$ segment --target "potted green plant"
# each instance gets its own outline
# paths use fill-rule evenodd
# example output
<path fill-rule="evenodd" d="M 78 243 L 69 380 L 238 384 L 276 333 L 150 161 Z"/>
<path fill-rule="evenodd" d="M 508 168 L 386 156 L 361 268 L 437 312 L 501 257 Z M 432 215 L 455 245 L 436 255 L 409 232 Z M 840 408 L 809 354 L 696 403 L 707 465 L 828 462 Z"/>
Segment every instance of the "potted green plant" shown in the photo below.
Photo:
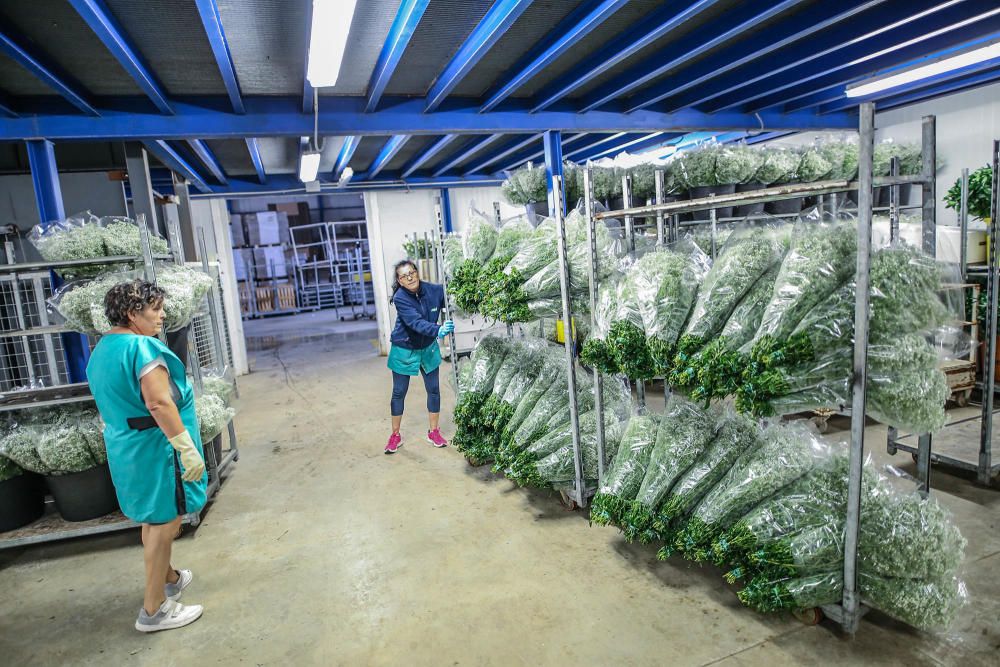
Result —
<path fill-rule="evenodd" d="M 801 157 L 797 151 L 778 147 L 767 148 L 765 158 L 756 175 L 757 180 L 766 186 L 780 185 L 793 182 L 797 176 L 797 172 Z M 803 201 L 801 197 L 766 203 L 765 209 L 769 214 L 780 214 L 797 213 L 802 209 Z"/>
<path fill-rule="evenodd" d="M 974 218 L 986 221 L 990 219 L 993 174 L 991 166 L 987 165 L 976 170 L 970 174 L 968 182 L 968 211 Z M 961 179 L 958 179 L 945 195 L 945 201 L 948 208 L 957 211 L 961 211 Z"/>

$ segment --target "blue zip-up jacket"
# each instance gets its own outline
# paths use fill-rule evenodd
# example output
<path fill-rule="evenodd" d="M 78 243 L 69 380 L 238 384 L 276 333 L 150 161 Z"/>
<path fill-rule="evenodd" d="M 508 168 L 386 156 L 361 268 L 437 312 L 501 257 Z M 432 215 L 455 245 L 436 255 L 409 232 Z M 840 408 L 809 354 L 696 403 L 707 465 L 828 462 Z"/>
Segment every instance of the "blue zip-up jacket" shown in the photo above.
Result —
<path fill-rule="evenodd" d="M 424 349 L 435 343 L 440 328 L 437 323 L 444 310 L 444 302 L 445 296 L 443 286 L 422 281 L 415 295 L 401 286 L 394 294 L 393 301 L 397 311 L 396 323 L 390 338 L 391 343 L 407 349 L 416 350 Z"/>

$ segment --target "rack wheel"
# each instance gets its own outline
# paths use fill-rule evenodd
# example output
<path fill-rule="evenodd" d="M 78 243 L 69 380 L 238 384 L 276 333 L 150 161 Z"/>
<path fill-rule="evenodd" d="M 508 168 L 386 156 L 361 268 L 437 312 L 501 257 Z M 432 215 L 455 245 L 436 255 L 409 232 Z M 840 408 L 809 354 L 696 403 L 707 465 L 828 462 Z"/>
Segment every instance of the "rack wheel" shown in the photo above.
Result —
<path fill-rule="evenodd" d="M 803 624 L 809 626 L 814 626 L 819 624 L 824 617 L 823 612 L 818 608 L 810 608 L 808 609 L 796 610 L 792 612 L 792 615 Z"/>
<path fill-rule="evenodd" d="M 560 497 L 560 503 L 566 511 L 575 511 L 579 507 L 574 499 L 567 495 L 565 491 L 561 490 L 559 491 Z"/>

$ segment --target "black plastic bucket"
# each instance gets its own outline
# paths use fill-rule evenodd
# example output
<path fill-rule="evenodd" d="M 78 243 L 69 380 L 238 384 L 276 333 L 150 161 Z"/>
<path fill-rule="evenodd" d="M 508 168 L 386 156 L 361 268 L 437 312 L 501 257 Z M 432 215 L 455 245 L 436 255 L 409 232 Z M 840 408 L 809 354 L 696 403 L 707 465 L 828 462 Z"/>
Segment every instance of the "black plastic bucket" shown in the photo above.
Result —
<path fill-rule="evenodd" d="M 108 466 L 103 464 L 82 472 L 63 475 L 45 477 L 60 515 L 67 521 L 86 521 L 106 515 L 118 509 L 117 497 Z"/>
<path fill-rule="evenodd" d="M 804 199 L 801 197 L 794 198 L 769 202 L 765 206 L 765 210 L 769 213 L 775 215 L 790 214 L 799 213 L 805 206 Z"/>
<path fill-rule="evenodd" d="M 31 523 L 41 517 L 45 508 L 45 498 L 43 481 L 41 477 L 33 473 L 26 472 L 13 478 L 0 482 L 0 532 L 10 531 Z"/>
<path fill-rule="evenodd" d="M 734 217 L 745 217 L 751 215 L 759 214 L 763 212 L 765 208 L 765 202 L 760 202 L 756 203 L 742 205 L 734 208 Z M 759 183 L 744 183 L 736 185 L 736 192 L 743 193 L 763 189 L 765 186 Z"/>

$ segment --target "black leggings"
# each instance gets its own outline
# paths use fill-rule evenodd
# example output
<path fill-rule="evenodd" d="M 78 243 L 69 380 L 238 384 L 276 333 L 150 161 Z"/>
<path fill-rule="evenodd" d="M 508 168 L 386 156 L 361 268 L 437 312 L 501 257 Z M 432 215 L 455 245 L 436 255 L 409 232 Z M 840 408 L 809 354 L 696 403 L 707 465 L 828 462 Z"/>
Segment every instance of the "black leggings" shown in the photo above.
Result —
<path fill-rule="evenodd" d="M 409 386 L 410 376 L 392 371 L 393 387 L 391 401 L 391 416 L 403 416 L 404 408 L 404 402 Z M 429 413 L 439 413 L 441 401 L 439 378 L 439 368 L 427 374 L 421 369 L 427 396 L 427 408 Z"/>

